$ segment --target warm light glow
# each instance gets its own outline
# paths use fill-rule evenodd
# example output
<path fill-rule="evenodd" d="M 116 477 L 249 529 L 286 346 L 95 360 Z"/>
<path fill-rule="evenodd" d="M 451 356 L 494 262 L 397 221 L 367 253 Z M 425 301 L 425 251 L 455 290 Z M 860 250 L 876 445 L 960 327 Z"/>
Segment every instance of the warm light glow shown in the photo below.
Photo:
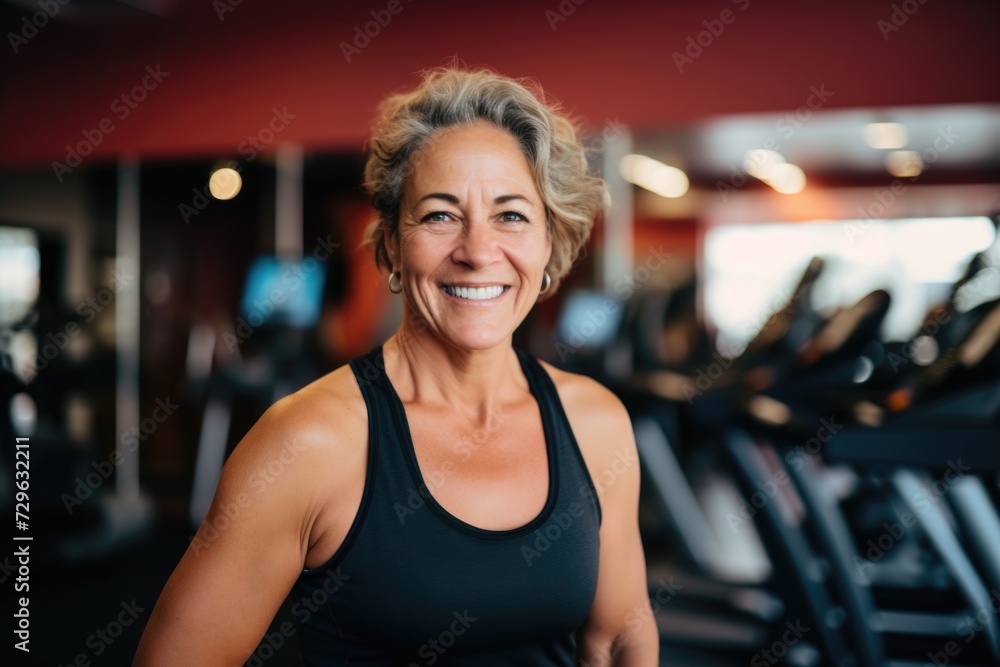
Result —
<path fill-rule="evenodd" d="M 768 184 L 778 192 L 785 194 L 795 194 L 801 192 L 804 188 L 806 180 L 804 172 L 798 166 L 787 163 L 782 155 L 772 150 L 764 149 L 754 149 L 746 152 L 743 163 L 744 170 L 749 174 Z"/>
<path fill-rule="evenodd" d="M 918 176 L 922 173 L 924 166 L 923 162 L 919 153 L 915 151 L 893 151 L 886 154 L 884 163 L 887 170 L 891 175 L 900 178 L 912 178 Z"/>
<path fill-rule="evenodd" d="M 896 149 L 904 147 L 907 143 L 908 139 L 907 129 L 902 124 L 893 122 L 883 122 L 879 123 L 871 123 L 865 126 L 863 130 L 864 141 L 872 148 L 879 149 Z"/>
<path fill-rule="evenodd" d="M 226 167 L 216 170 L 211 176 L 209 184 L 209 189 L 211 193 L 216 199 L 223 200 L 228 200 L 233 198 L 240 192 L 242 185 L 241 175 L 234 169 Z"/>
<path fill-rule="evenodd" d="M 619 166 L 622 177 L 629 182 L 667 198 L 677 198 L 683 196 L 689 190 L 689 179 L 683 171 L 675 167 L 670 166 L 648 157 L 641 155 L 632 154 L 622 158 Z"/>
<path fill-rule="evenodd" d="M 763 149 L 748 150 L 744 158 L 743 165 L 746 172 L 751 175 L 761 180 L 767 181 L 770 176 L 771 171 L 775 166 L 786 163 L 784 157 L 772 150 Z"/>
<path fill-rule="evenodd" d="M 773 166 L 769 171 L 766 179 L 762 179 L 778 192 L 784 194 L 796 194 L 800 192 L 804 189 L 806 182 L 806 178 L 804 173 L 801 168 L 793 164 L 784 163 Z"/>

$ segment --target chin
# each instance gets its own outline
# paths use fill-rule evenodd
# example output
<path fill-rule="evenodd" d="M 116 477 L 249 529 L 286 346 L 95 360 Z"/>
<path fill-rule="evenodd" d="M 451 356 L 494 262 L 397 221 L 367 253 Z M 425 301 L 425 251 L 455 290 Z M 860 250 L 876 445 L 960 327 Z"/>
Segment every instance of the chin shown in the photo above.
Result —
<path fill-rule="evenodd" d="M 448 342 L 460 349 L 473 350 L 488 350 L 506 344 L 510 336 L 506 327 L 476 325 L 472 326 L 466 326 L 456 331 L 450 331 L 447 336 Z"/>

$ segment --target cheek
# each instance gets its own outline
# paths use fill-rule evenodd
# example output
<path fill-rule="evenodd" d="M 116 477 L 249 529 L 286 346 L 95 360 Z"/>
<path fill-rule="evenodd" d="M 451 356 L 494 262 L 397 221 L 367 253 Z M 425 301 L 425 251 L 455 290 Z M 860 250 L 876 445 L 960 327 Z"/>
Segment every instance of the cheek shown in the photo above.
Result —
<path fill-rule="evenodd" d="M 532 263 L 545 263 L 551 251 L 551 242 L 548 234 L 543 231 L 541 232 L 528 235 L 519 241 L 519 246 L 523 255 L 531 260 Z"/>
<path fill-rule="evenodd" d="M 435 266 L 448 257 L 453 248 L 454 244 L 449 235 L 430 233 L 424 230 L 417 229 L 401 235 L 400 251 L 403 261 L 412 269 L 420 267 Z"/>

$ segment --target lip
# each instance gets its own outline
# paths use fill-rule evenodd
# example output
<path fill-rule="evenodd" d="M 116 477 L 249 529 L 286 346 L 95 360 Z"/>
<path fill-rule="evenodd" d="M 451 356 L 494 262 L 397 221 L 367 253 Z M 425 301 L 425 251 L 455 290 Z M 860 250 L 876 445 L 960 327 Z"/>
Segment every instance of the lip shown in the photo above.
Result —
<path fill-rule="evenodd" d="M 445 282 L 440 284 L 440 286 L 464 287 L 469 288 L 473 287 L 477 288 L 482 287 L 491 287 L 499 285 L 508 288 L 511 286 L 503 283 L 491 282 L 470 283 L 464 282 L 455 283 Z"/>
<path fill-rule="evenodd" d="M 497 296 L 490 299 L 478 300 L 465 299 L 448 294 L 444 289 L 443 284 L 439 287 L 439 291 L 448 301 L 466 306 L 483 307 L 491 306 L 499 302 L 505 298 L 506 294 L 511 291 L 511 286 L 504 285 L 505 289 Z M 498 285 L 502 283 L 486 283 L 474 284 L 452 283 L 446 283 L 447 285 L 461 287 L 486 287 Z"/>

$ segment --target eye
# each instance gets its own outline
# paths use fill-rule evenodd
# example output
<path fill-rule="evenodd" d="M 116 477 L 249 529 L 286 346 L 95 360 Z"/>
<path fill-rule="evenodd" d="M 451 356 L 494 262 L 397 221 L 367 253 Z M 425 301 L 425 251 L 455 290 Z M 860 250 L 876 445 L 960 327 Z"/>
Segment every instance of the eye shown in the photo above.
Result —
<path fill-rule="evenodd" d="M 422 218 L 421 217 L 421 222 L 444 222 L 449 219 L 451 214 L 443 211 L 438 211 L 429 213 Z"/>
<path fill-rule="evenodd" d="M 517 222 L 521 221 L 528 222 L 528 218 L 523 214 L 519 212 L 511 210 L 512 211 L 507 211 L 500 214 L 501 221 L 506 222 Z"/>

